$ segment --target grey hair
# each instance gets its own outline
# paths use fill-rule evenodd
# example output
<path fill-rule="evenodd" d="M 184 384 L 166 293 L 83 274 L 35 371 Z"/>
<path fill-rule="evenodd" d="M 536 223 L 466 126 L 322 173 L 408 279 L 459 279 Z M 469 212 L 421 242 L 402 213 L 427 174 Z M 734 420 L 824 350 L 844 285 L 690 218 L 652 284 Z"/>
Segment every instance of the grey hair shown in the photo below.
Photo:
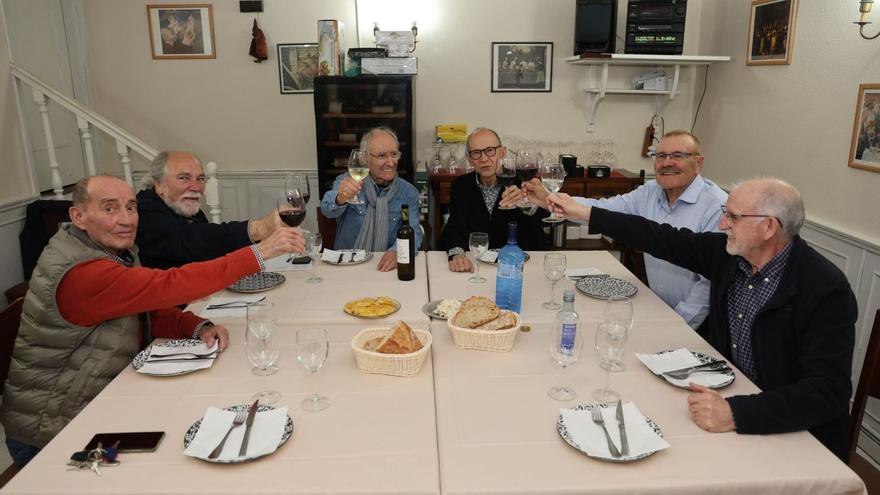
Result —
<path fill-rule="evenodd" d="M 371 129 L 362 136 L 359 147 L 360 151 L 369 152 L 369 145 L 377 133 L 384 133 L 392 137 L 393 140 L 398 151 L 399 151 L 399 140 L 394 130 L 386 126 L 380 126 Z"/>
<path fill-rule="evenodd" d="M 140 184 L 142 189 L 151 189 L 156 183 L 161 181 L 169 172 L 168 168 L 168 164 L 172 151 L 166 150 L 159 153 L 152 161 L 149 168 L 149 173 L 142 178 Z M 197 155 L 190 153 L 200 165 L 202 164 L 201 160 Z"/>
<path fill-rule="evenodd" d="M 471 137 L 472 137 L 478 133 L 483 131 L 487 131 L 493 134 L 500 145 L 503 145 L 502 141 L 500 137 L 497 132 L 489 128 L 485 127 L 478 127 L 471 132 L 468 136 L 466 143 L 466 151 L 470 151 L 470 141 Z"/>
<path fill-rule="evenodd" d="M 758 186 L 758 193 L 754 204 L 755 208 L 759 213 L 773 216 L 780 222 L 782 230 L 789 240 L 798 235 L 805 221 L 805 208 L 801 194 L 793 185 L 781 179 L 769 177 L 746 180 L 736 184 L 734 190 L 744 185 L 751 184 Z"/>

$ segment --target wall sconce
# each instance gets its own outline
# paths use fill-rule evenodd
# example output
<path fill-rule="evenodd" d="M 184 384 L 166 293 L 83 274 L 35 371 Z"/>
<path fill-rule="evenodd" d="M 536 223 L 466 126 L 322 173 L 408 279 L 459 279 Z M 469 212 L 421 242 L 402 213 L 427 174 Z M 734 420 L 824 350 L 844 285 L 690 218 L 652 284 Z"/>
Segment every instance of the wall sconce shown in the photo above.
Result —
<path fill-rule="evenodd" d="M 866 36 L 864 32 L 864 28 L 866 24 L 870 24 L 871 22 L 867 20 L 870 14 L 874 1 L 875 0 L 859 0 L 860 6 L 859 5 L 860 16 L 859 21 L 855 21 L 854 23 L 860 26 L 860 35 L 865 39 L 876 39 L 880 35 L 880 31 L 876 34 L 872 36 Z"/>
<path fill-rule="evenodd" d="M 416 48 L 418 29 L 414 21 L 410 31 L 381 31 L 376 23 L 374 23 L 373 33 L 375 38 L 375 45 L 386 48 L 388 52 L 388 57 L 405 57 L 414 52 Z"/>

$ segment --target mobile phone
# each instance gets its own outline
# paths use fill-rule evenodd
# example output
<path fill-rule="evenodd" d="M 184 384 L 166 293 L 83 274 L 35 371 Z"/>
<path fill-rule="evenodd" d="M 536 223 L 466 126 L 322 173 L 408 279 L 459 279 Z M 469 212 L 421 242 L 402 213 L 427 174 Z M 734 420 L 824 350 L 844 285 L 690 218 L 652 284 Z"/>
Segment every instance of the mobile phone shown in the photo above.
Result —
<path fill-rule="evenodd" d="M 159 431 L 152 431 L 150 432 L 131 432 L 109 433 L 101 433 L 95 434 L 86 446 L 84 450 L 91 450 L 97 448 L 99 441 L 104 448 L 112 446 L 118 442 L 117 452 L 151 452 L 155 451 L 165 434 L 165 432 Z"/>
<path fill-rule="evenodd" d="M 293 264 L 307 264 L 311 262 L 311 258 L 308 256 L 304 256 L 300 257 L 296 257 L 291 260 L 292 265 Z"/>

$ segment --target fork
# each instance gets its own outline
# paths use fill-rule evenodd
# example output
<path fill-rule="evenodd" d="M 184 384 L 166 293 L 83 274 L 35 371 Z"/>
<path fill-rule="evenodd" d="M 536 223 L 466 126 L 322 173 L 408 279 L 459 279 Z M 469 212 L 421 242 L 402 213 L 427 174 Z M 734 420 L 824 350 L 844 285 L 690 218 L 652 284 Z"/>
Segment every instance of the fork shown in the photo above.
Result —
<path fill-rule="evenodd" d="M 241 305 L 241 307 L 245 307 L 261 302 L 267 298 L 265 296 L 253 301 L 245 301 L 241 300 L 235 301 L 231 301 L 223 303 L 208 305 L 205 309 L 212 310 L 210 309 L 230 308 L 239 307 L 235 305 Z"/>
<path fill-rule="evenodd" d="M 216 459 L 220 454 L 228 437 L 228 436 L 232 429 L 243 424 L 247 417 L 248 413 L 248 409 L 243 409 L 237 412 L 232 423 L 221 441 L 213 451 L 209 454 L 208 459 Z"/>
<path fill-rule="evenodd" d="M 685 379 L 694 374 L 701 373 L 722 373 L 731 371 L 731 368 L 723 364 L 712 367 L 708 367 L 682 372 L 669 372 L 661 373 L 665 376 L 679 380 Z"/>
<path fill-rule="evenodd" d="M 601 426 L 606 438 L 610 452 L 613 457 L 620 457 L 621 455 L 617 448 L 611 439 L 606 427 L 604 419 L 602 416 L 599 404 L 597 403 L 592 407 L 591 411 L 592 419 L 594 423 Z"/>

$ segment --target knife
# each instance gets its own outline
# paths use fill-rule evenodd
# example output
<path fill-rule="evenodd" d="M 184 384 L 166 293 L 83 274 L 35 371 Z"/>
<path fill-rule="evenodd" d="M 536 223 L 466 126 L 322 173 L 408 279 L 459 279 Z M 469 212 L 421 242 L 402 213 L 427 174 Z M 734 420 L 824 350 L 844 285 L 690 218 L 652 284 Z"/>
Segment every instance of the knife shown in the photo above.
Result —
<path fill-rule="evenodd" d="M 689 372 L 694 370 L 718 365 L 727 363 L 725 362 L 727 361 L 718 359 L 720 360 L 714 360 L 709 362 L 694 366 L 687 367 L 679 369 L 671 370 L 664 371 L 663 373 L 684 373 Z"/>
<path fill-rule="evenodd" d="M 616 412 L 616 418 L 618 421 L 621 443 L 621 455 L 628 455 L 628 443 L 625 426 L 625 421 L 623 412 L 622 407 L 622 401 L 618 400 Z"/>
<path fill-rule="evenodd" d="M 245 424 L 245 431 L 243 436 L 241 445 L 239 453 L 239 457 L 242 457 L 246 456 L 247 448 L 249 440 L 249 436 L 250 432 L 259 403 L 258 399 L 249 407 L 248 413 Z"/>

